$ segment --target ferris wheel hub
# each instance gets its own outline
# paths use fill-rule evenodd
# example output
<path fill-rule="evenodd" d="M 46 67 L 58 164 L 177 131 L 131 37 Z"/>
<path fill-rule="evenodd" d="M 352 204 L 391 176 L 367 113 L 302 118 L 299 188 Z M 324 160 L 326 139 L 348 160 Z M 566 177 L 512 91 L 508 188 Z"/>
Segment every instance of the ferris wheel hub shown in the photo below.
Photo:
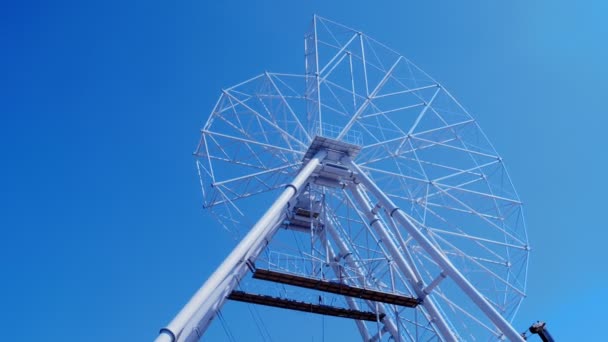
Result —
<path fill-rule="evenodd" d="M 320 150 L 325 149 L 328 153 L 326 160 L 338 162 L 345 156 L 352 158 L 355 158 L 361 150 L 361 146 L 317 135 L 311 143 L 303 158 L 303 163 L 309 160 Z"/>

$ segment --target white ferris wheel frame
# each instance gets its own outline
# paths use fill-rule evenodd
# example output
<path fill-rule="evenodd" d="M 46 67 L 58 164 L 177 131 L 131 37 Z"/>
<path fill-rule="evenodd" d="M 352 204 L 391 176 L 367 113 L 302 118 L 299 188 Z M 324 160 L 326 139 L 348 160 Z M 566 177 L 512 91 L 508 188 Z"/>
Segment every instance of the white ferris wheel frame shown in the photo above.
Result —
<path fill-rule="evenodd" d="M 470 174 L 484 180 L 486 168 L 502 167 L 502 159 L 494 153 L 491 144 L 488 151 L 464 144 L 453 144 L 454 138 L 430 139 L 430 134 L 472 126 L 478 129 L 477 122 L 469 117 L 434 128 L 416 130 L 425 116 L 432 111 L 440 117 L 433 105 L 440 95 L 463 108 L 446 90 L 425 74 L 433 82 L 386 93 L 381 91 L 394 77 L 393 72 L 405 62 L 410 69 L 414 65 L 399 54 L 394 63 L 375 67 L 384 74 L 373 82 L 368 82 L 369 64 L 365 58 L 364 39 L 371 39 L 359 32 L 316 16 L 313 21 L 313 34 L 306 37 L 307 62 L 305 75 L 271 73 L 267 72 L 224 90 L 203 131 L 197 155 L 203 162 L 196 162 L 202 179 L 208 179 L 210 186 L 202 184 L 207 207 L 222 206 L 241 212 L 236 201 L 265 192 L 285 188 L 273 203 L 212 275 L 158 337 L 155 342 L 198 341 L 217 312 L 287 217 L 286 208 L 293 206 L 306 184 L 318 182 L 318 175 L 326 166 L 325 161 L 330 159 L 347 168 L 349 176 L 344 178 L 344 197 L 359 209 L 358 215 L 369 223 L 369 227 L 384 244 L 385 252 L 395 263 L 411 290 L 419 299 L 432 329 L 442 341 L 457 341 L 461 338 L 444 312 L 434 301 L 440 298 L 450 303 L 448 296 L 436 291 L 445 278 L 451 279 L 495 327 L 488 326 L 459 307 L 461 313 L 476 321 L 497 337 L 522 342 L 522 337 L 496 308 L 453 263 L 439 245 L 450 242 L 434 240 L 422 230 L 435 232 L 438 240 L 444 235 L 461 237 L 480 244 L 485 243 L 528 252 L 527 235 L 519 236 L 495 222 L 498 218 L 477 210 L 453 194 L 458 191 L 485 198 L 489 201 L 510 203 L 519 208 L 521 203 L 515 193 L 510 197 L 490 191 L 483 193 L 467 187 L 476 180 L 449 183 L 451 179 Z M 431 197 L 445 196 L 460 204 L 460 211 L 468 211 L 509 238 L 502 241 L 473 236 L 459 230 L 451 231 L 425 225 L 394 203 L 401 198 L 393 192 L 387 192 L 369 174 L 390 176 L 400 181 L 425 182 L 429 184 L 422 204 L 425 214 L 433 212 L 432 204 L 439 209 L 457 209 L 428 201 Z M 339 101 L 332 105 L 324 103 L 321 93 L 324 84 L 335 99 L 341 86 L 328 79 L 338 64 L 350 59 L 351 75 L 355 58 L 362 59 L 364 87 L 363 95 L 356 92 L 354 75 L 351 89 L 341 89 L 352 94 L 352 111 Z M 420 165 L 437 166 L 450 171 L 449 175 L 432 178 L 383 170 L 374 166 L 389 157 L 383 154 L 387 149 L 393 151 L 391 158 L 403 158 L 409 152 Z M 280 101 L 289 126 L 279 124 L 271 108 L 253 109 L 248 94 L 239 90 L 242 86 L 263 80 L 271 89 L 268 96 Z M 468 168 L 459 168 L 419 158 L 417 153 L 438 146 L 486 159 Z M 352 34 L 345 43 L 335 46 L 337 51 L 326 63 L 320 64 L 317 30 L 328 23 L 343 27 Z M 375 135 L 360 121 L 381 118 L 395 126 L 390 117 L 392 112 L 418 110 L 415 120 L 407 131 L 396 127 L 398 136 Z M 326 214 L 324 219 L 327 235 L 332 237 L 333 245 L 322 239 L 328 254 L 332 259 L 337 255 L 353 255 L 349 244 L 340 233 L 334 218 Z M 248 111 L 258 124 L 277 133 L 275 140 L 261 139 L 248 131 L 242 123 L 232 122 L 221 116 L 231 111 L 238 120 L 237 107 Z M 403 232 L 421 248 L 441 271 L 430 278 L 421 274 L 399 231 Z M 352 128 L 357 125 L 376 140 L 361 147 L 361 153 L 368 153 L 363 161 L 355 162 L 347 148 L 341 150 L 333 145 L 343 142 L 356 142 L 359 138 Z M 364 324 L 357 320 L 357 327 L 364 340 L 379 340 L 384 330 L 396 340 L 402 340 L 399 325 L 392 317 L 386 317 L 383 329 L 373 336 Z M 482 265 L 489 260 L 464 255 L 469 260 L 497 278 L 523 298 L 525 289 L 526 258 L 523 284 L 515 284 Z M 421 101 L 386 110 L 375 104 L 385 99 L 412 95 Z M 213 165 L 219 161 L 255 170 L 248 173 L 222 177 Z M 300 79 L 306 82 L 306 94 L 301 98 L 284 92 L 289 87 L 283 78 Z M 246 160 L 239 160 L 225 142 L 241 145 L 252 157 Z M 304 120 L 289 101 L 306 100 L 308 120 Z M 280 163 L 269 165 L 257 157 L 258 151 L 272 153 Z M 344 259 L 350 266 L 355 279 L 363 277 L 357 259 Z M 349 118 L 338 126 L 327 124 L 325 119 L 337 113 Z M 214 120 L 223 120 L 224 127 L 231 127 L 233 134 L 214 130 Z M 354 56 L 347 48 L 355 42 L 360 42 L 362 56 Z M 383 305 L 367 303 L 370 309 L 382 314 L 390 310 Z M 346 304 L 352 309 L 358 309 L 359 304 L 346 297 Z M 350 280 L 354 285 L 367 286 L 364 281 Z M 513 305 L 515 313 L 521 301 L 518 297 Z M 419 96 L 420 92 L 430 92 L 428 97 Z M 319 137 L 328 137 L 316 146 Z M 290 180 L 286 175 L 295 175 Z"/>

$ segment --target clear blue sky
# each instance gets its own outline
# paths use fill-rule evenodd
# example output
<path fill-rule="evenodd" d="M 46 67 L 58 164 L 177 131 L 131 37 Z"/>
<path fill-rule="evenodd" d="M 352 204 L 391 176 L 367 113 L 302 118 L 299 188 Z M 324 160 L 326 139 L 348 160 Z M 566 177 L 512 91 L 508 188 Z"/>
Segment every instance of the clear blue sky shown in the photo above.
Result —
<path fill-rule="evenodd" d="M 606 203 L 608 154 L 606 150 L 608 57 L 606 14 L 608 7 L 603 1 L 491 1 L 467 2 L 445 1 L 415 2 L 404 1 L 363 1 L 242 1 L 218 2 L 102 1 L 4 2 L 0 7 L 0 188 L 1 270 L 0 319 L 4 341 L 149 341 L 167 323 L 229 251 L 232 240 L 203 213 L 192 152 L 197 144 L 198 132 L 222 89 L 265 70 L 300 73 L 303 69 L 303 35 L 315 13 L 362 30 L 407 56 L 451 91 L 479 122 L 504 159 L 525 206 L 532 250 L 527 298 L 515 323 L 522 332 L 536 319 L 546 320 L 557 341 L 596 340 L 608 321 L 605 311 L 608 299 Z M 286 328 L 272 311 L 266 323 L 277 341 Z M 293 341 L 311 341 L 304 323 L 298 332 L 292 320 Z M 208 341 L 222 341 L 226 337 L 216 323 Z M 238 312 L 226 316 L 233 331 L 238 331 Z M 318 328 L 319 318 L 306 320 Z M 254 335 L 240 340 L 257 340 Z"/>

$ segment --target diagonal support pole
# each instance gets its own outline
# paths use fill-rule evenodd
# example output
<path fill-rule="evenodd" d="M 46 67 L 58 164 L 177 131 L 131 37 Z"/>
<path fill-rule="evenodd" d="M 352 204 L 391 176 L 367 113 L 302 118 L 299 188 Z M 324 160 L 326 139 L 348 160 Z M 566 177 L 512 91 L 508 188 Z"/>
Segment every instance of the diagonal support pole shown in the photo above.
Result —
<path fill-rule="evenodd" d="M 273 236 L 277 229 L 279 220 L 283 215 L 284 209 L 291 199 L 295 196 L 327 155 L 327 150 L 319 150 L 298 173 L 291 183 L 287 185 L 282 193 L 223 262 L 170 323 L 167 327 L 161 329 L 160 333 L 155 342 L 169 342 L 198 341 L 219 309 L 220 309 L 229 293 L 235 288 L 246 273 L 250 262 L 255 259 L 267 241 Z"/>
<path fill-rule="evenodd" d="M 460 288 L 493 323 L 508 340 L 524 342 L 524 340 L 505 318 L 500 315 L 496 310 L 472 284 L 466 279 L 443 253 L 417 228 L 408 215 L 395 205 L 392 201 L 365 173 L 361 168 L 348 157 L 343 157 L 342 163 L 349 166 L 358 173 L 356 177 L 380 202 L 389 212 L 391 217 L 395 219 L 418 243 L 429 255 Z"/>
<path fill-rule="evenodd" d="M 374 229 L 390 252 L 400 270 L 401 270 L 419 298 L 424 296 L 420 281 L 416 276 L 413 270 L 397 246 L 393 239 L 389 234 L 384 224 L 376 214 L 376 212 L 364 197 L 359 185 L 352 185 L 350 189 L 353 196 L 369 221 L 369 225 Z M 431 323 L 436 326 L 444 341 L 457 341 L 457 339 L 443 316 L 436 307 L 432 299 L 427 297 L 421 304 L 431 316 Z"/>

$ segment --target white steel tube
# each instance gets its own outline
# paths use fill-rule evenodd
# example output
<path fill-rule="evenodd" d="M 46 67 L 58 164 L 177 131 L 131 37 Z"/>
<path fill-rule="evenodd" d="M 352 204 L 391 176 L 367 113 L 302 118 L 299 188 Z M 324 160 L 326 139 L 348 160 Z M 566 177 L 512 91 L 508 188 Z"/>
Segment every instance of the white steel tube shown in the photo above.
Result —
<path fill-rule="evenodd" d="M 495 309 L 459 271 L 443 253 L 422 233 L 418 229 L 409 217 L 398 207 L 391 200 L 364 172 L 360 167 L 349 158 L 345 156 L 342 160 L 343 163 L 352 167 L 354 171 L 358 172 L 356 179 L 360 181 L 382 204 L 389 212 L 391 217 L 395 218 L 429 255 L 444 271 L 448 275 L 494 324 L 502 333 L 505 337 L 511 341 L 524 341 L 520 334 L 512 327 L 510 323 L 501 316 Z"/>
<path fill-rule="evenodd" d="M 234 272 L 219 285 L 210 296 L 211 299 L 203 304 L 182 330 L 182 333 L 177 340 L 179 342 L 197 342 L 202 336 L 219 310 L 221 309 L 227 297 L 238 284 L 241 279 L 245 276 L 250 266 L 247 261 L 235 267 Z M 253 244 L 256 246 L 245 260 L 251 260 L 256 258 L 266 244 L 267 237 L 261 237 Z M 287 216 L 283 213 L 271 221 L 271 236 L 276 230 L 276 229 Z"/>
<path fill-rule="evenodd" d="M 315 155 L 300 171 L 291 183 L 287 185 L 281 194 L 241 241 L 169 324 L 169 325 L 161 330 L 155 342 L 172 342 L 181 341 L 189 336 L 191 332 L 184 332 L 185 326 L 204 327 L 208 326 L 203 322 L 196 322 L 193 326 L 190 321 L 200 314 L 201 307 L 224 300 L 220 295 L 230 292 L 237 282 L 228 281 L 233 277 L 241 278 L 244 274 L 243 270 L 247 267 L 247 262 L 258 253 L 264 241 L 269 239 L 275 232 L 277 228 L 276 221 L 289 201 L 297 194 L 301 186 L 305 183 L 328 153 L 324 150 L 320 150 Z M 225 289 L 220 289 L 221 285 L 232 287 Z M 203 317 L 213 318 L 203 312 Z M 198 336 L 205 331 L 197 331 Z"/>
<path fill-rule="evenodd" d="M 391 67 L 380 81 L 376 87 L 372 92 L 366 99 L 364 103 L 360 106 L 336 138 L 336 140 L 341 140 L 348 132 L 355 123 L 371 103 L 374 98 L 380 90 L 389 79 L 392 73 L 403 57 L 399 56 L 396 61 Z"/>
<path fill-rule="evenodd" d="M 383 223 L 376 214 L 368 201 L 364 198 L 359 185 L 354 185 L 350 187 L 352 194 L 369 221 L 369 225 L 375 230 L 391 254 L 399 268 L 404 274 L 419 298 L 423 298 L 425 295 L 420 285 L 419 281 L 411 267 L 404 257 Z M 425 308 L 430 315 L 432 324 L 436 326 L 440 333 L 444 341 L 457 341 L 456 337 L 439 311 L 431 298 L 427 298 L 422 301 L 421 305 Z"/>
<path fill-rule="evenodd" d="M 326 214 L 326 227 L 333 239 L 346 263 L 353 269 L 356 274 L 360 284 L 364 288 L 370 285 L 366 279 L 365 272 L 361 267 L 357 259 L 354 258 L 348 246 L 334 227 L 332 219 Z M 385 317 L 382 321 L 385 326 L 395 341 L 400 341 L 400 337 L 396 323 L 387 315 L 384 305 L 380 305 L 377 309 L 379 309 L 379 313 L 385 314 Z M 376 309 L 370 301 L 366 301 L 371 311 Z"/>
<path fill-rule="evenodd" d="M 329 259 L 333 261 L 330 264 L 332 269 L 338 277 L 341 273 L 339 264 L 336 263 L 337 259 L 334 251 L 331 245 L 328 243 L 326 234 L 323 233 L 322 237 L 322 242 L 327 251 Z M 371 340 L 370 339 L 370 335 L 368 330 L 364 322 L 360 320 L 355 320 L 356 324 L 364 342 Z M 350 309 L 359 311 L 358 305 L 352 297 L 345 296 L 346 301 Z M 345 279 L 345 283 L 349 283 L 348 279 Z"/>

